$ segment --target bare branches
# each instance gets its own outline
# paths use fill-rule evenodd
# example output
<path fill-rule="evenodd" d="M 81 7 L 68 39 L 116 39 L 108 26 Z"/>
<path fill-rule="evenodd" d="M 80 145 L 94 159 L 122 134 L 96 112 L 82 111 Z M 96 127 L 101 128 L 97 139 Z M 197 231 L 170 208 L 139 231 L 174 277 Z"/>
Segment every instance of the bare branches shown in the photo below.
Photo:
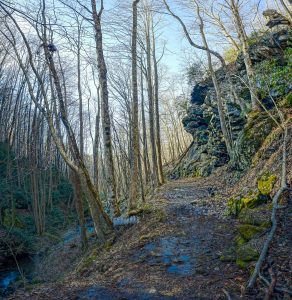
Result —
<path fill-rule="evenodd" d="M 186 37 L 191 46 L 200 50 L 208 51 L 213 55 L 220 60 L 221 64 L 224 66 L 226 65 L 224 60 L 222 56 L 217 52 L 210 49 L 207 49 L 206 47 L 195 44 L 189 33 L 185 24 L 180 17 L 173 12 L 170 8 L 170 7 L 166 1 L 167 0 L 163 0 L 164 3 L 166 8 L 170 14 L 172 16 L 180 23 L 182 27 Z"/>

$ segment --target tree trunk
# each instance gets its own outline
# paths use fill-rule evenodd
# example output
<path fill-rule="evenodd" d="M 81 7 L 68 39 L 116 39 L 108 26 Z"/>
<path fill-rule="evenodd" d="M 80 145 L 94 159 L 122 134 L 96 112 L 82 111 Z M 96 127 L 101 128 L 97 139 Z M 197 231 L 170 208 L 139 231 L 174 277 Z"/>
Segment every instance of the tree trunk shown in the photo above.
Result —
<path fill-rule="evenodd" d="M 150 21 L 148 18 L 146 26 L 146 45 L 147 67 L 147 81 L 148 89 L 149 111 L 149 116 L 150 138 L 151 147 L 152 163 L 152 180 L 153 188 L 155 188 L 159 186 L 160 185 L 158 175 L 157 157 L 155 137 L 154 108 L 153 90 L 152 77 L 151 53 L 150 27 Z"/>
<path fill-rule="evenodd" d="M 230 5 L 235 25 L 236 29 L 242 48 L 242 52 L 246 69 L 248 80 L 248 84 L 249 86 L 252 105 L 253 110 L 258 110 L 259 108 L 259 104 L 258 104 L 256 95 L 257 93 L 255 84 L 254 79 L 255 81 L 255 76 L 252 64 L 251 58 L 248 51 L 249 49 L 246 32 L 239 12 L 238 4 L 235 3 L 235 0 L 230 0 Z"/>
<path fill-rule="evenodd" d="M 137 209 L 138 184 L 139 182 L 139 170 L 138 166 L 139 154 L 139 130 L 138 107 L 138 89 L 137 66 L 137 6 L 140 0 L 134 0 L 133 3 L 133 17 L 132 40 L 132 94 L 133 92 L 132 99 L 132 133 L 131 140 L 132 138 L 131 157 L 131 175 L 130 186 L 129 203 L 128 207 L 129 211 Z"/>
<path fill-rule="evenodd" d="M 79 221 L 79 223 L 81 231 L 80 239 L 82 248 L 87 248 L 88 245 L 86 233 L 86 224 L 84 214 L 83 200 L 82 193 L 82 186 L 79 174 L 74 171 L 70 170 L 70 176 L 73 188 L 74 194 L 74 200 Z"/>
<path fill-rule="evenodd" d="M 200 21 L 200 31 L 204 45 L 204 46 L 207 50 L 208 64 L 209 69 L 212 79 L 214 85 L 217 102 L 218 111 L 220 122 L 221 128 L 225 142 L 228 154 L 232 160 L 234 156 L 233 153 L 234 153 L 233 149 L 231 136 L 226 123 L 224 109 L 224 105 L 223 101 L 219 84 L 213 67 L 212 60 L 211 51 L 210 53 L 209 48 L 204 29 L 204 23 L 200 13 L 200 10 L 198 5 L 196 1 L 197 9 L 197 14 Z"/>
<path fill-rule="evenodd" d="M 119 216 L 121 214 L 117 197 L 116 192 L 116 183 L 115 179 L 113 158 L 112 149 L 111 130 L 111 126 L 109 108 L 109 102 L 107 78 L 107 69 L 104 56 L 103 49 L 103 41 L 101 25 L 101 17 L 103 9 L 103 1 L 101 1 L 101 8 L 98 14 L 96 8 L 96 0 L 91 0 L 92 8 L 92 15 L 94 23 L 95 37 L 95 43 L 97 56 L 98 66 L 99 81 L 101 94 L 101 104 L 102 120 L 103 138 L 105 155 L 106 173 L 107 180 L 108 196 L 113 207 L 115 216 Z"/>
<path fill-rule="evenodd" d="M 148 183 L 150 180 L 149 176 L 150 166 L 149 158 L 148 153 L 147 131 L 146 128 L 145 109 L 144 93 L 143 81 L 143 75 L 142 66 L 141 67 L 141 108 L 142 126 L 143 146 L 143 164 L 144 168 L 145 178 L 146 183 Z M 142 61 L 141 64 L 142 65 Z"/>
<path fill-rule="evenodd" d="M 165 181 L 163 172 L 163 168 L 161 150 L 161 143 L 160 124 L 159 103 L 159 84 L 158 67 L 158 63 L 156 57 L 155 36 L 154 29 L 152 25 L 152 47 L 153 47 L 152 51 L 154 70 L 154 81 L 155 85 L 154 86 L 155 112 L 156 135 L 157 158 L 158 160 L 158 170 L 160 182 L 163 185 Z"/>

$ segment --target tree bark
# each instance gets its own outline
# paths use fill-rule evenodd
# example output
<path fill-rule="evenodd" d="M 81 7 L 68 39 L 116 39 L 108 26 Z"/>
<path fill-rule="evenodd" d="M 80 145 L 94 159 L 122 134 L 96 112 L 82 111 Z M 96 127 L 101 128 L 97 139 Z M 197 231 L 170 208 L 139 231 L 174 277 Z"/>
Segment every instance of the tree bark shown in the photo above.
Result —
<path fill-rule="evenodd" d="M 138 16 L 137 18 L 138 11 L 137 7 L 140 0 L 134 0 L 132 5 L 133 15 L 132 40 L 132 94 L 132 127 L 132 134 L 131 163 L 131 174 L 130 187 L 129 202 L 128 207 L 129 211 L 137 209 L 138 183 L 139 185 L 139 167 L 138 163 L 139 157 L 139 130 L 138 107 L 138 89 L 137 66 L 137 30 Z"/>
<path fill-rule="evenodd" d="M 211 54 L 204 30 L 204 23 L 200 13 L 200 9 L 198 4 L 195 1 L 197 8 L 197 13 L 200 23 L 200 31 L 204 45 L 204 46 L 207 50 L 208 65 L 209 69 L 212 79 L 214 85 L 217 102 L 218 111 L 220 122 L 221 128 L 228 153 L 231 159 L 234 157 L 233 145 L 230 132 L 229 131 L 226 122 L 225 118 L 224 105 L 222 97 L 220 88 L 213 66 Z"/>
<path fill-rule="evenodd" d="M 151 49 L 150 28 L 150 24 L 149 15 L 146 21 L 146 29 L 145 27 L 146 35 L 146 45 L 147 67 L 147 83 L 148 89 L 149 111 L 149 118 L 150 136 L 152 164 L 152 183 L 154 189 L 160 185 L 158 176 L 157 153 L 156 149 L 155 134 L 154 106 L 153 91 L 152 74 L 151 53 Z"/>
<path fill-rule="evenodd" d="M 82 190 L 83 190 L 79 174 L 71 170 L 70 174 L 71 182 L 73 187 L 74 195 L 74 200 L 78 217 L 79 221 L 80 229 L 81 229 L 80 238 L 82 248 L 87 248 L 88 244 L 86 233 L 86 224 L 84 214 L 83 200 L 82 194 L 83 196 Z"/>
<path fill-rule="evenodd" d="M 230 6 L 238 36 L 242 47 L 242 52 L 246 69 L 248 81 L 250 92 L 252 107 L 255 111 L 259 109 L 259 105 L 256 98 L 256 88 L 254 80 L 255 80 L 255 76 L 252 64 L 251 58 L 249 54 L 249 48 L 248 44 L 247 35 L 245 31 L 244 25 L 241 18 L 238 6 L 239 5 L 235 3 L 235 0 L 230 0 Z"/>
<path fill-rule="evenodd" d="M 158 167 L 159 179 L 161 184 L 164 184 L 165 181 L 163 171 L 162 157 L 161 150 L 161 139 L 160 124 L 159 103 L 159 84 L 158 67 L 158 63 L 156 57 L 155 35 L 153 25 L 152 27 L 152 51 L 154 70 L 154 86 L 155 112 L 156 136 L 157 157 L 158 161 Z"/>
<path fill-rule="evenodd" d="M 118 216 L 121 214 L 117 197 L 116 192 L 116 183 L 114 171 L 113 155 L 112 150 L 111 127 L 109 108 L 108 84 L 107 81 L 107 69 L 104 56 L 103 49 L 103 40 L 101 24 L 101 16 L 104 8 L 103 5 L 103 1 L 101 0 L 101 7 L 99 13 L 97 13 L 96 4 L 96 0 L 91 0 L 92 10 L 92 15 L 94 23 L 95 37 L 95 43 L 97 56 L 98 68 L 99 79 L 99 83 L 101 94 L 101 103 L 102 121 L 103 137 L 105 156 L 106 171 L 108 194 L 109 199 L 114 211 L 114 215 Z"/>

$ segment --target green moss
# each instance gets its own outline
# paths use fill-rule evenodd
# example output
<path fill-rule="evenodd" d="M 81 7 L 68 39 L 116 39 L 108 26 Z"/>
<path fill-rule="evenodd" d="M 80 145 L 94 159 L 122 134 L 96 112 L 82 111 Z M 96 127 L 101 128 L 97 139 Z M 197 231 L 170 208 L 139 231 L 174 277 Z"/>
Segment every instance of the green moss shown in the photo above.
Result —
<path fill-rule="evenodd" d="M 256 80 L 258 84 L 258 93 L 262 98 L 269 97 L 270 92 L 276 93 L 277 97 L 284 96 L 289 89 L 289 85 L 292 80 L 292 59 L 291 61 L 292 53 L 292 48 L 288 48 L 284 50 L 284 62 L 276 58 L 263 61 L 263 62 L 256 64 L 255 70 L 256 72 Z"/>
<path fill-rule="evenodd" d="M 231 249 L 226 250 L 220 257 L 219 259 L 223 262 L 235 262 L 236 260 L 236 252 L 234 248 L 229 248 Z"/>
<path fill-rule="evenodd" d="M 289 94 L 284 97 L 282 101 L 279 102 L 279 107 L 286 108 L 292 108 L 292 92 L 289 93 Z"/>
<path fill-rule="evenodd" d="M 104 249 L 107 251 L 110 251 L 111 247 L 112 249 L 113 241 L 111 240 L 107 240 L 104 245 Z"/>
<path fill-rule="evenodd" d="M 239 212 L 238 218 L 241 224 L 246 224 L 258 226 L 265 228 L 269 227 L 271 222 L 270 219 L 271 210 L 269 206 L 268 205 L 264 205 L 253 209 L 245 208 L 244 207 L 240 213 Z"/>
<path fill-rule="evenodd" d="M 253 261 L 257 260 L 259 256 L 259 252 L 258 251 L 247 244 L 243 244 L 245 245 L 240 246 L 236 249 L 237 259 L 245 262 Z"/>
<path fill-rule="evenodd" d="M 86 269 L 93 265 L 94 261 L 96 261 L 97 257 L 97 255 L 96 251 L 93 251 L 91 254 L 84 258 L 80 265 L 78 266 L 77 271 L 77 272 L 81 272 Z"/>
<path fill-rule="evenodd" d="M 248 266 L 248 262 L 246 262 L 240 259 L 236 259 L 236 263 L 240 268 L 244 269 Z"/>
<path fill-rule="evenodd" d="M 235 242 L 236 246 L 240 246 L 246 243 L 246 241 L 241 235 L 237 235 L 235 239 Z"/>
<path fill-rule="evenodd" d="M 17 228 L 21 228 L 21 229 L 25 228 L 25 225 L 16 214 L 13 219 L 13 215 L 9 209 L 5 209 L 4 214 L 3 221 L 3 225 L 6 227 L 10 228 L 12 227 Z"/>
<path fill-rule="evenodd" d="M 234 196 L 228 199 L 227 206 L 227 211 L 229 215 L 233 215 L 238 216 L 242 209 L 245 208 L 254 208 L 258 206 L 267 202 L 269 198 L 268 196 L 264 195 L 257 191 L 252 191 L 242 196 L 240 195 Z"/>
<path fill-rule="evenodd" d="M 291 108 L 292 106 L 292 92 L 290 92 L 285 98 L 285 107 Z"/>
<path fill-rule="evenodd" d="M 277 179 L 277 176 L 272 174 L 266 173 L 258 180 L 258 188 L 260 192 L 264 195 L 270 195 Z"/>
<path fill-rule="evenodd" d="M 263 231 L 263 228 L 261 227 L 247 224 L 243 224 L 243 225 L 238 226 L 238 230 L 242 238 L 247 241 L 251 239 L 257 234 Z"/>
<path fill-rule="evenodd" d="M 242 133 L 238 141 L 241 153 L 244 158 L 243 160 L 247 162 L 247 167 L 251 162 L 254 156 L 260 148 L 267 137 L 271 132 L 276 125 L 274 121 L 264 112 L 260 111 L 252 111 L 248 116 L 248 120 Z"/>
<path fill-rule="evenodd" d="M 233 215 L 237 216 L 243 207 L 242 203 L 241 198 L 240 196 L 234 196 L 230 198 L 229 198 L 227 202 L 227 212 L 229 215 Z"/>
<path fill-rule="evenodd" d="M 194 178 L 198 178 L 202 177 L 201 173 L 199 169 L 195 169 L 192 176 Z"/>
<path fill-rule="evenodd" d="M 251 192 L 241 198 L 242 203 L 242 208 L 254 208 L 262 204 L 267 202 L 267 197 L 265 197 L 259 192 Z"/>

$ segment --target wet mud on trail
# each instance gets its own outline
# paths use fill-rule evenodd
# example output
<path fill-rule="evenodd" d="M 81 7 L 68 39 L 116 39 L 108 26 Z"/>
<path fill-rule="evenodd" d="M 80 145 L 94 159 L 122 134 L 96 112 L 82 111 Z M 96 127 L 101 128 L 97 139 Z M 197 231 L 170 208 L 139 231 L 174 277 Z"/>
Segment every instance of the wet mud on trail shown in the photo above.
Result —
<path fill-rule="evenodd" d="M 168 183 L 159 190 L 151 201 L 157 208 L 158 212 L 155 221 L 143 220 L 138 224 L 124 231 L 109 250 L 97 257 L 93 265 L 82 269 L 77 276 L 69 276 L 64 282 L 34 289 L 30 292 L 23 292 L 19 298 L 17 293 L 10 297 L 10 299 L 129 299 L 227 299 L 226 292 L 234 299 L 238 299 L 242 289 L 248 278 L 247 272 L 238 268 L 234 262 L 223 262 L 219 259 L 222 253 L 233 246 L 236 226 L 236 220 L 224 216 L 225 203 L 228 196 L 223 194 L 221 186 L 209 186 L 207 181 L 201 180 L 180 180 Z"/>

